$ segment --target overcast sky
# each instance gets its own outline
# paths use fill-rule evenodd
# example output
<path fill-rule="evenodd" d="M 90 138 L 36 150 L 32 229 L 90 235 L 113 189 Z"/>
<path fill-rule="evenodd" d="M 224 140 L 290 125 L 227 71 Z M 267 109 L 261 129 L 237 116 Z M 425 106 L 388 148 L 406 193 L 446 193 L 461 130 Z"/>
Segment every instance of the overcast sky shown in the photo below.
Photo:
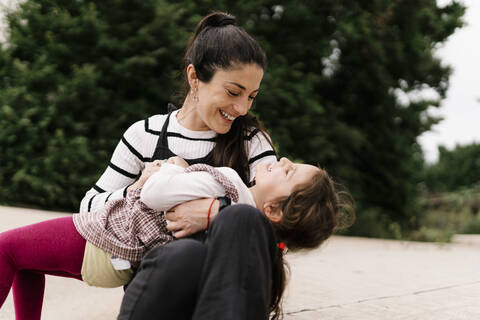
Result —
<path fill-rule="evenodd" d="M 430 110 L 431 114 L 443 116 L 444 120 L 434 127 L 432 131 L 423 134 L 418 140 L 424 150 L 427 161 L 433 162 L 438 158 L 437 146 L 443 145 L 450 149 L 454 148 L 456 144 L 468 144 L 474 142 L 480 143 L 480 78 L 480 0 L 464 0 L 463 3 L 468 7 L 464 19 L 468 25 L 459 30 L 437 51 L 437 55 L 447 64 L 453 67 L 453 73 L 450 79 L 450 87 L 447 94 L 447 98 L 442 102 L 441 107 Z M 5 5 L 11 5 L 17 2 L 16 0 L 0 0 L 0 9 Z M 440 5 L 451 2 L 448 0 L 437 0 Z M 0 32 L 0 41 L 2 38 L 2 32 Z"/>
<path fill-rule="evenodd" d="M 474 142 L 480 143 L 480 44 L 480 0 L 466 0 L 462 2 L 468 7 L 464 19 L 467 24 L 450 37 L 443 47 L 439 49 L 437 54 L 446 63 L 452 66 L 454 70 L 450 80 L 450 85 L 446 98 L 439 109 L 432 110 L 432 114 L 440 115 L 445 119 L 434 127 L 432 131 L 425 133 L 419 139 L 428 161 L 433 161 L 437 159 L 437 145 L 443 145 L 450 149 L 454 148 L 456 144 L 468 144 Z M 451 1 L 438 1 L 441 5 Z"/>

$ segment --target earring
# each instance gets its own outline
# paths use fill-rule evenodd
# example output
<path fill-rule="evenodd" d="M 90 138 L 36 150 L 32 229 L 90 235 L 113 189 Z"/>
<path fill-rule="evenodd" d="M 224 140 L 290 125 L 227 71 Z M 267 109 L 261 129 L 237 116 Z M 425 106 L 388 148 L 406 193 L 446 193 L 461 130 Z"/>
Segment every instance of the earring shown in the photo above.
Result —
<path fill-rule="evenodd" d="M 198 103 L 199 99 L 198 97 L 197 90 L 196 88 L 192 88 L 191 91 L 191 92 L 193 96 L 193 101 L 197 103 Z"/>

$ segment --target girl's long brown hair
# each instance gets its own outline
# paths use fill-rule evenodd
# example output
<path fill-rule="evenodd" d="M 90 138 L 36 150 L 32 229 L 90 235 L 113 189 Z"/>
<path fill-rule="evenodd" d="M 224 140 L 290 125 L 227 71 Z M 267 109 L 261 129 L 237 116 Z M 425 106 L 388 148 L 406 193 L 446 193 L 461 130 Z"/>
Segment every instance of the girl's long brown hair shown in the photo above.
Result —
<path fill-rule="evenodd" d="M 314 175 L 310 181 L 296 187 L 290 196 L 279 200 L 279 204 L 282 209 L 282 219 L 277 223 L 272 224 L 278 241 L 284 242 L 290 251 L 295 251 L 303 249 L 313 249 L 318 247 L 333 234 L 336 229 L 346 227 L 353 223 L 354 214 L 353 205 L 353 200 L 348 192 L 338 190 L 339 188 L 329 176 L 326 171 L 319 168 L 319 172 Z M 281 252 L 277 249 L 278 253 L 274 264 L 271 309 L 273 320 L 282 318 L 281 302 L 287 279 L 288 266 L 284 260 Z"/>

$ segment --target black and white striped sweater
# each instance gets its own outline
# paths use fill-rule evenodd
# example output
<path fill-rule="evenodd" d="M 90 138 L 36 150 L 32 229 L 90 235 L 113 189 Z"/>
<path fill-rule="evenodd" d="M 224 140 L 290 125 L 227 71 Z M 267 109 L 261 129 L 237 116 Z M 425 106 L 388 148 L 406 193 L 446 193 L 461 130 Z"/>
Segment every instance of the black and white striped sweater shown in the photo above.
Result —
<path fill-rule="evenodd" d="M 155 150 L 161 130 L 167 115 L 156 115 L 147 119 L 136 122 L 127 129 L 115 150 L 108 166 L 98 181 L 85 195 L 80 204 L 80 212 L 92 211 L 101 209 L 108 200 L 120 199 L 125 196 L 126 189 L 135 179 L 145 166 L 145 162 L 150 162 Z M 217 134 L 213 131 L 193 131 L 185 128 L 178 123 L 176 116 L 178 111 L 174 111 L 171 116 L 167 131 L 168 143 L 170 150 L 182 158 L 191 159 L 205 157 L 213 148 L 215 144 L 214 139 Z M 262 161 L 272 162 L 276 161 L 275 153 L 265 137 L 260 132 L 246 137 L 246 141 L 250 162 L 250 176 L 252 180 L 255 175 L 255 166 Z"/>

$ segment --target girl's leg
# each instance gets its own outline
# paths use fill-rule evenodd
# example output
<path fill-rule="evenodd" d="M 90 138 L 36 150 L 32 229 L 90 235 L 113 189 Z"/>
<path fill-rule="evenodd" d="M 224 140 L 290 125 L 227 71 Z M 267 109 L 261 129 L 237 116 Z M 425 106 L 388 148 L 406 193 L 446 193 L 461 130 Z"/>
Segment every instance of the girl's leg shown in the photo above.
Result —
<path fill-rule="evenodd" d="M 51 220 L 7 231 L 0 234 L 0 284 L 0 307 L 4 302 L 12 286 L 13 292 L 16 320 L 28 319 L 40 319 L 44 290 L 44 274 L 49 274 L 75 278 L 81 280 L 81 268 L 84 250 L 86 242 L 76 230 L 71 216 Z"/>

